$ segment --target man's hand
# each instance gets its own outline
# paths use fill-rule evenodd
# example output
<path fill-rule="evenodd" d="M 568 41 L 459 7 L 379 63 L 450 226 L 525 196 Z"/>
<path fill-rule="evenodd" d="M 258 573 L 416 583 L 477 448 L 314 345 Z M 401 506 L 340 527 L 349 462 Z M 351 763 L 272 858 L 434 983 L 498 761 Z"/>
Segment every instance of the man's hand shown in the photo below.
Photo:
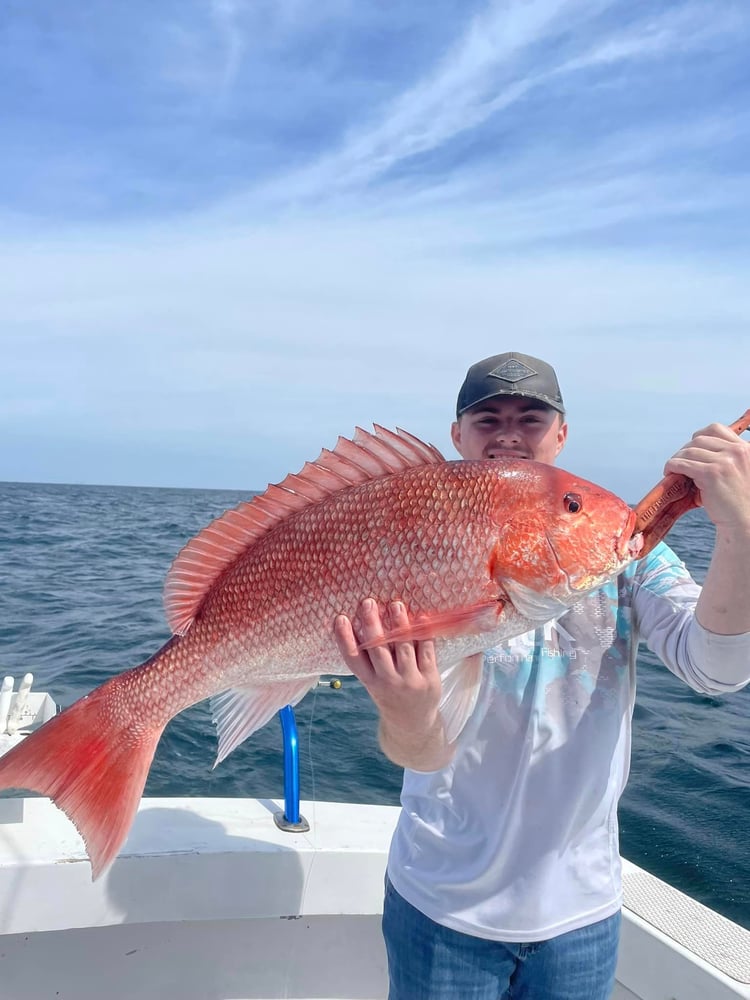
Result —
<path fill-rule="evenodd" d="M 714 552 L 696 609 L 696 617 L 704 628 L 717 634 L 731 635 L 750 632 L 750 604 L 746 594 L 750 565 L 750 444 L 742 439 L 729 428 L 720 424 L 712 424 L 700 431 L 665 464 L 665 472 L 687 475 L 694 481 L 700 492 L 703 506 L 717 530 Z"/>
<path fill-rule="evenodd" d="M 701 494 L 701 499 L 708 516 L 717 527 L 743 531 L 750 530 L 750 444 L 723 424 L 712 424 L 693 435 L 692 439 L 675 454 L 665 465 L 665 473 L 677 473 L 686 475 L 695 482 Z"/>
<path fill-rule="evenodd" d="M 359 649 L 358 641 L 370 643 L 383 637 L 384 630 L 377 604 L 373 599 L 365 599 L 359 610 L 359 637 L 355 632 L 351 621 L 344 615 L 337 616 L 334 627 L 335 638 L 340 652 L 347 666 L 366 688 L 380 713 L 380 742 L 384 753 L 396 764 L 416 770 L 434 770 L 445 765 L 452 758 L 452 748 L 447 744 L 439 708 L 441 697 L 441 681 L 437 666 L 434 643 L 431 639 L 417 642 L 403 641 L 374 647 L 366 651 Z M 395 601 L 388 608 L 389 625 L 393 628 L 405 628 L 410 623 L 403 602 Z"/>

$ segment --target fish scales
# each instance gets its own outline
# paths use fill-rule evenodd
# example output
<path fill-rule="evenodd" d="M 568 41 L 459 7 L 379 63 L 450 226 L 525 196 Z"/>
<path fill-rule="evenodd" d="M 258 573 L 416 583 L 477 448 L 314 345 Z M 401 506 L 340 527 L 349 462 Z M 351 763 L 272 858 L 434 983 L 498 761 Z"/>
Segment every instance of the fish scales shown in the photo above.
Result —
<path fill-rule="evenodd" d="M 383 607 L 394 598 L 404 600 L 413 614 L 443 610 L 496 596 L 498 587 L 475 573 L 477 562 L 486 564 L 489 556 L 490 502 L 498 483 L 473 463 L 446 463 L 445 467 L 425 467 L 353 487 L 288 517 L 235 562 L 208 594 L 191 628 L 169 652 L 166 668 L 179 656 L 179 671 L 189 705 L 215 692 L 218 682 L 229 687 L 262 679 L 311 676 L 324 672 L 346 673 L 333 640 L 333 620 L 339 612 L 354 618 L 361 598 L 373 595 Z"/>

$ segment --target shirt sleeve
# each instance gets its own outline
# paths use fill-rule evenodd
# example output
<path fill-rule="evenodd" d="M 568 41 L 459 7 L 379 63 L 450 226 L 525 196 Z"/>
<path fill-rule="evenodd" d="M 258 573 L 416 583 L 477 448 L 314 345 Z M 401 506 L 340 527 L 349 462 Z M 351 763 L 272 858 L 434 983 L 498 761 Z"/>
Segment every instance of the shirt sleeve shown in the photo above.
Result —
<path fill-rule="evenodd" d="M 633 620 L 637 633 L 672 672 L 697 692 L 708 694 L 719 694 L 737 691 L 750 682 L 750 633 L 738 635 L 721 635 L 710 632 L 701 626 L 695 617 L 695 609 L 701 588 L 692 578 L 684 564 L 669 547 L 662 543 L 637 564 L 633 578 L 632 604 Z"/>

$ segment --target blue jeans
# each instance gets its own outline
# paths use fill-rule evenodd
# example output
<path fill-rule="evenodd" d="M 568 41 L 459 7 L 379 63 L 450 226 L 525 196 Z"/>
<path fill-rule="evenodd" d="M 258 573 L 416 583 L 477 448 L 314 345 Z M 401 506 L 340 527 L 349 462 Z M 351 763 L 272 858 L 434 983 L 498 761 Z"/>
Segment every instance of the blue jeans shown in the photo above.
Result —
<path fill-rule="evenodd" d="M 388 957 L 390 985 L 389 1000 L 608 1000 L 613 990 L 621 919 L 620 913 L 583 928 L 540 942 L 526 943 L 506 943 L 474 937 L 444 927 L 432 921 L 399 896 L 388 879 L 383 914 L 383 931 Z"/>

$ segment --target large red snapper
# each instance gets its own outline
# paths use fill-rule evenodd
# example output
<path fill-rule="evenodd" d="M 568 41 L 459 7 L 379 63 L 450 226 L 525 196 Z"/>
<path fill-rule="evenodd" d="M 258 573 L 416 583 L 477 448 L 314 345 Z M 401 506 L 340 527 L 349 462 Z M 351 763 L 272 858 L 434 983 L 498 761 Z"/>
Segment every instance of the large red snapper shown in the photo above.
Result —
<path fill-rule="evenodd" d="M 372 595 L 384 611 L 392 599 L 403 599 L 412 618 L 411 637 L 435 636 L 444 689 L 442 709 L 448 736 L 455 739 L 473 707 L 482 669 L 465 657 L 553 619 L 585 593 L 614 576 L 639 552 L 641 535 L 632 538 L 635 513 L 613 494 L 552 466 L 522 460 L 446 462 L 436 450 L 405 433 L 376 428 L 374 435 L 358 430 L 352 442 L 344 439 L 298 473 L 214 521 L 180 551 L 166 579 L 165 606 L 173 637 L 145 663 L 116 676 L 68 708 L 0 760 L 0 787 L 29 788 L 51 797 L 81 831 L 96 878 L 114 859 L 130 828 L 161 732 L 173 716 L 206 697 L 212 697 L 221 759 L 285 705 L 298 702 L 323 673 L 347 673 L 333 640 L 333 620 L 341 611 L 355 619 L 360 600 Z"/>

